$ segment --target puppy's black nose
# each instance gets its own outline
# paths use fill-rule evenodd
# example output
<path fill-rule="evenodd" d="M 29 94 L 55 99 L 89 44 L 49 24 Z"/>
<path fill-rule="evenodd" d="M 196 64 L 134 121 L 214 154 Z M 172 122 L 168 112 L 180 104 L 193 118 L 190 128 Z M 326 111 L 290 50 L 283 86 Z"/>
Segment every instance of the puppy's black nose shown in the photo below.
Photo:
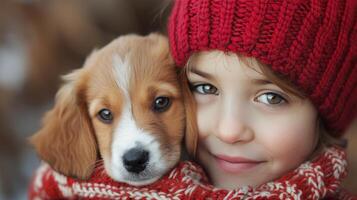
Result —
<path fill-rule="evenodd" d="M 123 156 L 123 160 L 124 166 L 127 170 L 127 171 L 135 173 L 139 173 L 145 169 L 147 165 L 149 157 L 149 152 L 139 148 L 133 148 L 126 152 Z"/>

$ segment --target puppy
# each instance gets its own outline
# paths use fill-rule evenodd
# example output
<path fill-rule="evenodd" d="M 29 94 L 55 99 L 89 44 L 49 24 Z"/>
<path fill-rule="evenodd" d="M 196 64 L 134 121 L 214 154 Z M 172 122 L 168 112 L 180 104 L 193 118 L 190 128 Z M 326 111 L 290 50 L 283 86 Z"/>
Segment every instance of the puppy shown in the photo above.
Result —
<path fill-rule="evenodd" d="M 185 127 L 185 113 L 182 93 L 173 61 L 169 53 L 169 46 L 166 37 L 156 34 L 151 34 L 145 37 L 130 35 L 120 37 L 101 49 L 92 53 L 87 59 L 83 67 L 65 76 L 66 83 L 58 91 L 54 107 L 44 116 L 42 128 L 30 138 L 30 140 L 41 159 L 48 163 L 53 169 L 65 175 L 81 179 L 88 179 L 95 167 L 103 166 L 106 173 L 115 180 L 138 186 L 152 183 L 158 179 L 178 162 L 180 155 L 180 147 Z"/>

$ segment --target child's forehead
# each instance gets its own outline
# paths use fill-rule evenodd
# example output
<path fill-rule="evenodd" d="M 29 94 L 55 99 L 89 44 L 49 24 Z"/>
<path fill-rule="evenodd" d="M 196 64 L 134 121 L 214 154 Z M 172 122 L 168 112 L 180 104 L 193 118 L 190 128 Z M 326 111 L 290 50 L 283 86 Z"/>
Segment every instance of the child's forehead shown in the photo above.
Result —
<path fill-rule="evenodd" d="M 245 57 L 234 53 L 229 52 L 217 51 L 205 51 L 199 52 L 191 56 L 187 65 L 189 71 L 197 71 L 209 73 L 214 74 L 218 74 L 222 72 L 226 72 L 232 75 L 237 74 L 243 74 L 247 76 L 247 78 L 251 77 L 252 78 L 262 78 L 266 79 L 267 78 L 262 71 L 259 62 L 254 58 Z"/>

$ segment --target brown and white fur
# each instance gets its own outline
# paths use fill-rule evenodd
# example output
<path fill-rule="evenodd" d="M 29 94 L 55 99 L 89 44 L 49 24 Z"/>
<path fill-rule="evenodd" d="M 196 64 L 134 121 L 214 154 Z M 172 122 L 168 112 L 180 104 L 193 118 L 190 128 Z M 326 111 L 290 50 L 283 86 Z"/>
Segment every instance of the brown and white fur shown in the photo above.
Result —
<path fill-rule="evenodd" d="M 42 128 L 34 135 L 30 139 L 40 157 L 54 169 L 65 175 L 82 179 L 88 179 L 94 168 L 103 163 L 106 172 L 114 180 L 134 185 L 142 185 L 154 182 L 178 162 L 180 155 L 180 148 L 185 126 L 185 115 L 183 98 L 175 67 L 169 52 L 169 46 L 166 37 L 156 34 L 151 34 L 145 37 L 133 35 L 121 36 L 103 48 L 92 53 L 85 62 L 84 67 L 73 72 L 65 77 L 66 82 L 57 93 L 54 107 L 45 115 Z M 132 166 L 128 167 L 127 158 Z M 146 158 L 141 155 L 145 152 Z M 112 116 L 108 115 L 110 110 Z"/>

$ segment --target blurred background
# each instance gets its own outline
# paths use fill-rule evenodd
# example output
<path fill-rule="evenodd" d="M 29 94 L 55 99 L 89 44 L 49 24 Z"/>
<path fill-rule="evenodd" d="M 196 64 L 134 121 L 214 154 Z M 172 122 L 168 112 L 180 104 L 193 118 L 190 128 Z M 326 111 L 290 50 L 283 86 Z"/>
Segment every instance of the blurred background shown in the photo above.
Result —
<path fill-rule="evenodd" d="M 169 0 L 51 0 L 1 0 L 0 13 L 0 199 L 26 199 L 27 187 L 32 174 L 40 163 L 33 150 L 28 144 L 27 138 L 39 129 L 42 115 L 52 106 L 55 94 L 61 83 L 60 76 L 82 66 L 85 59 L 92 49 L 101 47 L 120 35 L 129 33 L 146 34 L 154 31 L 165 33 L 167 17 L 170 9 Z M 346 135 L 349 140 L 348 152 L 350 167 L 350 174 L 344 184 L 349 191 L 357 194 L 357 122 L 354 122 Z"/>

